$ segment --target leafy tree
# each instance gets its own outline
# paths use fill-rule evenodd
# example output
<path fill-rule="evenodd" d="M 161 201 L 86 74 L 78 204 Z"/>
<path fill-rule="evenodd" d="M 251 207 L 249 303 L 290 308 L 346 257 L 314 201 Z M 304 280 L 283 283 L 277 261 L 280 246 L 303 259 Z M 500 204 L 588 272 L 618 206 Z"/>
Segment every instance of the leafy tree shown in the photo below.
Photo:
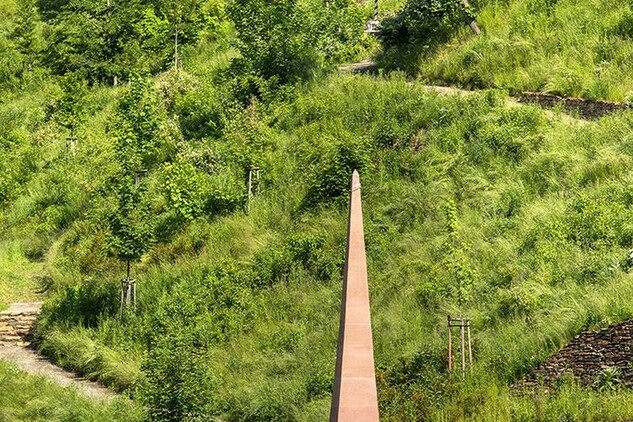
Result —
<path fill-rule="evenodd" d="M 53 104 L 51 112 L 54 119 L 58 124 L 69 130 L 73 137 L 76 130 L 83 120 L 84 114 L 84 103 L 83 99 L 85 94 L 85 89 L 80 79 L 75 75 L 69 75 L 63 80 L 62 87 L 62 93 L 59 99 Z"/>
<path fill-rule="evenodd" d="M 316 41 L 316 34 L 306 30 L 306 14 L 301 10 L 299 0 L 282 1 L 278 0 L 236 0 L 234 6 L 230 9 L 229 14 L 235 25 L 238 35 L 238 47 L 242 57 L 234 61 L 234 67 L 244 68 L 245 73 L 251 72 L 255 75 L 269 80 L 273 78 L 281 84 L 291 83 L 308 77 L 313 68 L 318 64 L 318 55 L 315 47 Z"/>
<path fill-rule="evenodd" d="M 113 54 L 116 54 L 118 48 L 117 41 L 120 35 L 107 26 L 105 3 L 86 0 L 69 0 L 49 21 L 49 26 L 45 37 L 50 41 L 42 61 L 55 73 L 61 75 L 71 72 L 79 74 L 83 78 L 93 81 L 109 78 L 112 72 L 110 67 Z"/>
<path fill-rule="evenodd" d="M 28 57 L 28 66 L 32 66 L 35 56 L 38 52 L 36 28 L 40 22 L 39 12 L 35 0 L 23 0 L 19 2 L 16 18 L 15 16 L 15 26 L 11 34 L 11 38 L 18 49 L 23 56 Z"/>
<path fill-rule="evenodd" d="M 177 58 L 179 54 L 179 46 L 185 44 L 190 44 L 196 42 L 205 25 L 206 17 L 203 8 L 204 0 L 156 0 L 156 8 L 161 16 L 165 18 L 169 23 L 173 41 L 173 54 L 172 58 Z"/>
<path fill-rule="evenodd" d="M 349 0 L 330 1 L 330 8 L 324 7 L 322 2 L 295 0 L 235 0 L 234 6 L 229 9 L 229 16 L 234 23 L 237 33 L 237 46 L 242 56 L 233 60 L 233 72 L 240 76 L 238 91 L 238 97 L 245 102 L 249 100 L 251 95 L 262 96 L 270 89 L 308 79 L 318 70 L 322 64 L 351 56 L 355 46 L 361 45 L 362 29 L 362 16 L 357 5 Z"/>
<path fill-rule="evenodd" d="M 168 203 L 183 220 L 192 220 L 200 214 L 203 204 L 201 183 L 194 166 L 183 160 L 176 161 L 178 162 L 168 164 L 165 168 L 165 178 L 163 186 Z"/>
<path fill-rule="evenodd" d="M 400 12 L 386 18 L 382 21 L 379 36 L 385 48 L 414 46 L 419 47 L 431 47 L 447 41 L 464 22 L 464 14 L 466 10 L 462 0 L 409 0 Z"/>
<path fill-rule="evenodd" d="M 137 261 L 148 251 L 153 239 L 152 227 L 149 222 L 149 210 L 147 204 L 142 200 L 146 189 L 142 186 L 138 187 L 134 186 L 134 177 L 128 174 L 121 179 L 115 188 L 117 203 L 117 209 L 109 215 L 108 222 L 110 233 L 109 244 L 117 258 L 127 262 Z"/>
<path fill-rule="evenodd" d="M 156 98 L 152 90 L 151 80 L 140 77 L 134 77 L 130 87 L 119 101 L 113 123 L 115 135 L 115 150 L 123 172 L 127 174 L 133 174 L 136 170 L 149 168 L 156 163 L 160 145 L 160 120 L 161 112 Z"/>
<path fill-rule="evenodd" d="M 149 80 L 137 77 L 117 105 L 115 121 L 115 150 L 121 169 L 115 177 L 114 186 L 117 208 L 107 217 L 110 231 L 109 243 L 117 257 L 128 262 L 140 259 L 143 254 L 148 251 L 153 239 L 153 231 L 149 219 L 149 207 L 144 197 L 145 185 L 136 181 L 136 171 L 152 163 L 152 158 L 158 144 L 159 130 L 159 115 Z"/>
<path fill-rule="evenodd" d="M 93 82 L 107 80 L 111 80 L 115 77 L 125 77 L 136 72 L 158 72 L 173 60 L 175 34 L 178 33 L 178 44 L 190 44 L 196 42 L 209 21 L 209 14 L 217 10 L 207 12 L 203 6 L 206 3 L 202 0 L 175 1 L 171 0 L 123 0 L 111 1 L 109 6 L 105 0 L 96 2 L 91 0 L 68 0 L 44 9 L 50 28 L 46 38 L 50 40 L 43 61 L 56 73 L 78 72 L 85 78 Z"/>
<path fill-rule="evenodd" d="M 451 274 L 457 282 L 455 295 L 461 312 L 462 305 L 471 299 L 471 289 L 474 282 L 475 274 L 469 265 L 465 253 L 466 248 L 459 236 L 459 230 L 457 216 L 457 208 L 454 200 L 449 200 L 446 205 L 447 224 L 446 228 L 448 236 L 446 244 L 446 263 Z"/>

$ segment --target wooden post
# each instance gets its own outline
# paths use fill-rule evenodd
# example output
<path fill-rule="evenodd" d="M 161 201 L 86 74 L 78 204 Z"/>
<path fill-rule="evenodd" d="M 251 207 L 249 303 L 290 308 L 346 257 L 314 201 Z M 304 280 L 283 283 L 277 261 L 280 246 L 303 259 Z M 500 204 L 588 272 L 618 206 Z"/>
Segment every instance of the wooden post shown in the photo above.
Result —
<path fill-rule="evenodd" d="M 470 319 L 468 319 L 467 322 L 467 331 L 468 343 L 469 359 L 471 374 L 473 370 L 473 360 L 472 349 L 471 336 L 470 323 Z"/>
<path fill-rule="evenodd" d="M 448 342 L 449 346 L 448 353 L 448 366 L 449 372 L 452 371 L 453 367 L 452 363 L 453 359 L 452 354 L 452 335 L 451 318 L 449 314 L 448 316 Z"/>
<path fill-rule="evenodd" d="M 121 292 L 120 311 L 120 315 L 122 318 L 123 312 L 125 299 L 124 280 L 121 280 Z"/>
<path fill-rule="evenodd" d="M 257 189 L 257 193 L 259 194 L 261 190 L 260 186 L 260 169 L 258 168 L 256 168 L 256 175 Z"/>
<path fill-rule="evenodd" d="M 247 210 L 247 214 L 250 214 L 251 207 L 252 191 L 252 182 L 253 180 L 252 175 L 253 169 L 249 167 L 248 176 L 248 195 Z"/>
<path fill-rule="evenodd" d="M 465 352 L 464 321 L 463 317 L 460 317 L 460 324 L 461 346 L 461 353 L 462 375 L 463 380 L 465 377 L 466 367 Z"/>
<path fill-rule="evenodd" d="M 66 138 L 66 155 L 75 155 L 75 147 L 77 139 L 77 138 L 71 135 L 70 137 Z"/>
<path fill-rule="evenodd" d="M 134 280 L 133 283 L 133 306 L 134 312 L 136 312 L 137 306 L 136 288 L 136 280 Z"/>
<path fill-rule="evenodd" d="M 147 177 L 148 171 L 147 169 L 138 169 L 137 171 L 136 169 L 135 182 L 135 186 L 138 187 L 144 178 Z M 128 277 L 129 279 L 129 275 L 128 273 Z"/>
<path fill-rule="evenodd" d="M 480 35 L 481 31 L 476 21 L 468 12 L 468 10 L 470 7 L 468 0 L 462 0 L 462 2 L 464 6 L 468 24 L 471 28 L 472 32 L 476 35 Z"/>

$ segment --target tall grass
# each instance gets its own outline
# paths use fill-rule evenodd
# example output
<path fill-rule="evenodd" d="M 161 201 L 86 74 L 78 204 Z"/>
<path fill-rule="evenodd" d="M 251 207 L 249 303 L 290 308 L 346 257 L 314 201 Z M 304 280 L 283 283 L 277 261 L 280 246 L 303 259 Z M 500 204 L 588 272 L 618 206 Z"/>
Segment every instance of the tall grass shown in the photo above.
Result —
<path fill-rule="evenodd" d="M 43 287 L 41 282 L 38 278 L 41 274 L 42 267 L 41 263 L 30 262 L 24 255 L 24 251 L 19 242 L 14 242 L 6 241 L 0 248 L 0 309 L 7 306 L 13 302 L 38 300 L 37 292 L 42 290 Z"/>
<path fill-rule="evenodd" d="M 68 388 L 62 388 L 40 377 L 31 376 L 10 365 L 0 362 L 0 420 L 9 422 L 30 421 L 67 421 L 71 420 L 85 422 L 106 420 L 111 421 L 131 422 L 143 420 L 143 413 L 140 407 L 125 399 L 116 399 L 108 403 L 97 403 L 84 397 L 80 393 Z"/>
<path fill-rule="evenodd" d="M 342 151 L 336 146 L 347 143 L 366 150 L 372 159 L 362 171 L 365 220 L 375 343 L 382 412 L 384 420 L 474 420 L 616 420 L 631 413 L 627 392 L 602 395 L 573 386 L 548 396 L 516 397 L 509 387 L 583 329 L 596 328 L 633 316 L 629 271 L 624 263 L 633 239 L 628 217 L 633 203 L 630 185 L 632 119 L 624 114 L 580 126 L 532 107 L 506 108 L 502 97 L 488 93 L 465 98 L 436 96 L 396 75 L 386 79 L 336 76 L 317 86 L 307 88 L 292 104 L 271 104 L 267 116 L 273 123 L 261 135 L 276 151 L 265 155 L 266 185 L 253 202 L 250 216 L 240 212 L 191 223 L 168 242 L 159 246 L 137 267 L 139 283 L 139 315 L 122 325 L 115 314 L 101 316 L 95 327 L 77 329 L 58 322 L 43 326 L 44 348 L 76 368 L 99 377 L 126 380 L 139 362 L 123 369 L 98 350 L 139 351 L 151 344 L 157 318 L 176 301 L 187 301 L 187 289 L 199 289 L 196 280 L 206 280 L 218 269 L 237 284 L 273 275 L 272 284 L 240 290 L 244 309 L 207 311 L 190 324 L 201 328 L 200 340 L 209 343 L 205 359 L 213 376 L 213 412 L 233 421 L 318 421 L 327 416 L 332 380 L 341 288 L 339 274 L 345 243 L 346 212 L 345 195 L 305 210 L 303 203 L 329 164 Z M 444 203 L 449 199 L 457 200 L 459 232 L 464 244 L 462 254 L 475 273 L 471 300 L 461 310 L 473 320 L 475 374 L 464 384 L 446 370 L 445 315 L 458 313 L 454 277 L 447 259 Z M 282 265 L 289 234 L 325 233 L 322 255 L 335 269 L 323 280 L 308 267 Z M 229 330 L 220 336 L 211 335 L 220 316 L 228 319 Z M 411 148 L 414 135 L 422 147 Z"/>
<path fill-rule="evenodd" d="M 473 88 L 504 88 L 513 93 L 528 91 L 543 91 L 569 96 L 578 96 L 590 99 L 626 100 L 633 89 L 630 60 L 633 50 L 632 33 L 633 11 L 629 2 L 615 2 L 607 0 L 595 0 L 580 2 L 573 0 L 548 1 L 536 0 L 492 0 L 478 2 L 478 21 L 484 33 L 474 38 L 466 26 L 454 40 L 431 55 L 419 58 L 418 69 L 421 78 L 433 83 L 452 84 Z M 399 67 L 397 54 L 389 67 Z"/>
<path fill-rule="evenodd" d="M 221 181 L 255 162 L 262 168 L 262 190 L 254 198 L 249 215 L 241 209 L 179 223 L 133 269 L 139 292 L 138 315 L 117 316 L 117 288 L 125 267 L 110 257 L 102 218 L 110 206 L 106 192 L 116 169 L 110 136 L 105 131 L 117 91 L 100 87 L 90 90 L 93 107 L 80 133 L 82 138 L 76 160 L 62 157 L 64 132 L 42 117 L 45 99 L 34 94 L 25 108 L 33 117 L 27 128 L 22 121 L 6 126 L 26 136 L 25 146 L 37 164 L 4 210 L 4 238 L 19 239 L 32 262 L 8 258 L 3 268 L 42 266 L 52 290 L 37 332 L 42 350 L 66 367 L 132 392 L 143 385 L 142 367 L 147 374 L 147 358 L 175 338 L 196 352 L 195 358 L 206 363 L 213 392 L 203 389 L 213 414 L 234 421 L 321 421 L 327 417 L 332 386 L 341 290 L 340 275 L 345 244 L 349 166 L 360 166 L 381 409 L 384 420 L 561 420 L 567 416 L 582 420 L 613 420 L 630 414 L 629 392 L 601 395 L 572 386 L 545 397 L 516 397 L 509 387 L 582 329 L 601 327 L 632 316 L 628 253 L 633 241 L 631 176 L 633 119 L 625 113 L 582 126 L 532 107 L 507 108 L 502 94 L 490 91 L 465 98 L 430 94 L 398 73 L 388 77 L 334 76 L 296 89 L 290 99 L 230 112 L 221 135 L 183 141 L 177 113 L 166 118 L 165 132 L 193 160 L 201 161 Z M 474 273 L 470 300 L 460 310 L 473 319 L 475 374 L 465 383 L 446 371 L 445 315 L 459 312 L 455 292 L 455 274 L 447 251 L 446 202 L 456 201 L 461 259 Z M 231 50 L 206 46 L 217 57 L 196 59 L 195 51 L 186 52 L 184 79 L 213 96 L 222 91 L 204 71 L 225 66 Z M 485 30 L 508 30 L 505 12 L 525 16 L 526 4 L 510 1 L 485 4 L 480 19 Z M 491 34 L 457 48 L 481 46 L 499 55 L 531 55 L 536 47 L 520 43 L 505 45 Z M 506 72 L 515 78 L 482 84 L 518 89 L 530 88 L 542 67 L 528 68 L 527 76 L 515 68 L 532 60 L 517 58 Z M 149 176 L 154 216 L 170 220 L 169 210 L 159 190 L 161 168 Z M 174 101 L 172 75 L 165 74 L 156 81 L 164 101 Z M 430 65 L 439 70 L 445 58 L 448 80 L 452 57 L 440 55 Z M 581 34 L 561 41 L 571 48 L 587 41 Z M 554 14 L 561 21 L 570 2 L 560 0 Z M 196 378 L 182 381 L 196 393 Z M 180 368 L 164 354 L 165 365 Z M 0 105 L 8 116 L 12 103 Z M 597 1 L 577 6 L 585 11 Z"/>

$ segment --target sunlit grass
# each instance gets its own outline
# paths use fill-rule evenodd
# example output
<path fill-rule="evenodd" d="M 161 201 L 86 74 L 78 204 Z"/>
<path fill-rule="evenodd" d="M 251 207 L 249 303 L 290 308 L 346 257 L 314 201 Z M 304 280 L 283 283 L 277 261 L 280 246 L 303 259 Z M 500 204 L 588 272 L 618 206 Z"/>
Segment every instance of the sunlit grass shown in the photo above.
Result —
<path fill-rule="evenodd" d="M 70 388 L 63 388 L 43 378 L 28 375 L 13 366 L 0 361 L 0 420 L 10 422 L 44 421 L 48 422 L 63 421 L 98 422 L 98 421 L 127 422 L 142 421 L 142 409 L 125 398 L 117 399 L 109 403 L 99 403 L 84 397 L 78 392 Z"/>

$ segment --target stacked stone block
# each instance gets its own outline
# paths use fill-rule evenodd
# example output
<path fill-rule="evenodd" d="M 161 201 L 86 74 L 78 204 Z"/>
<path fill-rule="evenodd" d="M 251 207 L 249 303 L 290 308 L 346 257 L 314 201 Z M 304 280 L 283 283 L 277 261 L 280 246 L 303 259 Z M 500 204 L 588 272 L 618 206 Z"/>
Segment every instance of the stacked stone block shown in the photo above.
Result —
<path fill-rule="evenodd" d="M 606 115 L 623 110 L 630 110 L 631 106 L 628 104 L 599 100 L 595 101 L 578 98 L 567 98 L 545 93 L 533 92 L 526 92 L 521 95 L 518 100 L 521 103 L 535 104 L 545 108 L 553 108 L 561 104 L 564 110 L 571 113 L 578 113 L 581 118 L 589 120 L 597 119 Z"/>
<path fill-rule="evenodd" d="M 596 332 L 587 331 L 580 334 L 530 374 L 520 383 L 518 387 L 527 387 L 534 386 L 542 379 L 547 385 L 559 380 L 566 376 L 572 376 L 580 381 L 583 386 L 591 386 L 602 371 L 608 368 L 617 368 L 620 373 L 620 381 L 624 386 L 633 387 L 633 320 L 629 320 L 622 323 L 615 324 Z"/>
<path fill-rule="evenodd" d="M 33 326 L 39 314 L 39 311 L 5 311 L 0 313 L 0 347 L 10 345 L 24 345 L 29 342 Z"/>

